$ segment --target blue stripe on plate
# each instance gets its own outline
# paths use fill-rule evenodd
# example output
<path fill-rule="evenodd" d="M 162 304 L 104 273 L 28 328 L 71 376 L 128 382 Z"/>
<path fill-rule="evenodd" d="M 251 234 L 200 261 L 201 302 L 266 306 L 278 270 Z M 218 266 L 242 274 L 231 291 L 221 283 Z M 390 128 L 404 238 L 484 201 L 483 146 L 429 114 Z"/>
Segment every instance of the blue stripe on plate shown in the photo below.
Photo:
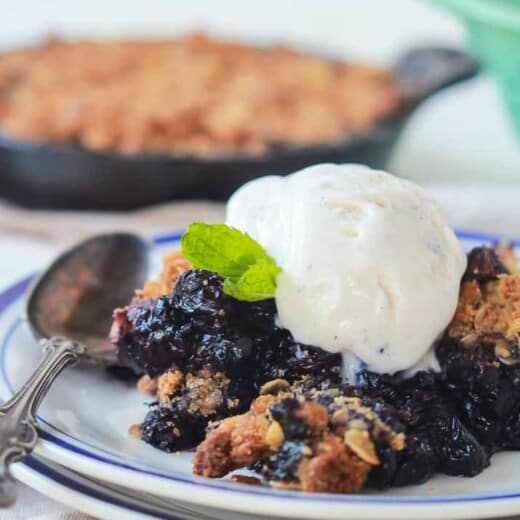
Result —
<path fill-rule="evenodd" d="M 156 244 L 165 244 L 173 242 L 179 242 L 182 237 L 183 232 L 179 232 L 175 233 L 158 236 L 153 238 L 153 242 Z"/>
<path fill-rule="evenodd" d="M 510 243 L 515 247 L 520 247 L 520 240 L 511 239 L 506 236 L 502 235 L 491 234 L 460 230 L 457 230 L 456 233 L 457 237 L 462 240 L 469 240 L 481 243 L 495 243 L 504 241 Z"/>

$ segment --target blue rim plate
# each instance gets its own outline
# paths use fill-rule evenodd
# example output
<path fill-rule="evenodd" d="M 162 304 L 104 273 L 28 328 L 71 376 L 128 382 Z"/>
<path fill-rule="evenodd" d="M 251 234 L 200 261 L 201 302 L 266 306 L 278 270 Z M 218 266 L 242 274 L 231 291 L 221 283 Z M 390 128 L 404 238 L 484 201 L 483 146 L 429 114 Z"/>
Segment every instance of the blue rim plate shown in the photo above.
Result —
<path fill-rule="evenodd" d="M 211 480 L 193 476 L 190 471 L 191 453 L 167 455 L 127 436 L 128 426 L 142 418 L 145 410 L 141 404 L 144 399 L 136 390 L 114 381 L 99 370 L 75 368 L 62 374 L 51 390 L 40 411 L 39 419 L 41 438 L 35 453 L 84 475 L 142 492 L 179 500 L 205 507 L 248 513 L 297 518 L 321 518 L 336 519 L 348 517 L 372 519 L 438 518 L 441 513 L 444 518 L 479 518 L 520 514 L 520 476 L 516 476 L 520 453 L 502 453 L 494 457 L 492 467 L 474 479 L 438 476 L 423 485 L 376 493 L 349 495 L 312 494 L 275 490 L 260 486 L 249 486 L 226 480 Z M 0 399 L 7 399 L 30 373 L 40 357 L 40 353 L 22 318 L 23 297 L 33 277 L 28 277 L 10 286 L 0 296 Z M 487 242 L 497 241 L 497 236 L 458 232 L 465 249 Z M 179 234 L 157 237 L 155 251 L 157 255 L 178 245 Z M 520 248 L 520 242 L 515 240 L 515 246 Z"/>

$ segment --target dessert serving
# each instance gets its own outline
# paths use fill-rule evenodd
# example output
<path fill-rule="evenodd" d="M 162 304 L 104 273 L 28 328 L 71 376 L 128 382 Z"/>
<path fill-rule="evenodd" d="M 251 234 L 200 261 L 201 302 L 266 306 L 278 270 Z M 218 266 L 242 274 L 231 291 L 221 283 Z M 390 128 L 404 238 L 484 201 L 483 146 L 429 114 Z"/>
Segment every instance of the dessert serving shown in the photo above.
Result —
<path fill-rule="evenodd" d="M 194 474 L 215 478 L 246 467 L 271 486 L 315 492 L 354 493 L 366 487 L 380 488 L 422 483 L 436 473 L 471 477 L 486 469 L 494 452 L 520 448 L 520 279 L 513 250 L 508 245 L 479 246 L 466 256 L 437 204 L 424 190 L 405 180 L 358 165 L 323 164 L 284 177 L 263 177 L 240 188 L 228 202 L 226 225 L 191 224 L 182 238 L 182 251 L 167 254 L 160 277 L 146 284 L 127 307 L 115 310 L 112 334 L 122 364 L 142 375 L 137 386 L 152 398 L 142 424 L 130 426 L 130 433 L 167 452 L 196 448 L 192 463 Z"/>
<path fill-rule="evenodd" d="M 199 34 L 178 39 L 141 41 L 91 41 L 69 42 L 54 40 L 39 47 L 0 53 L 0 131 L 9 136 L 30 141 L 75 144 L 90 149 L 135 153 L 162 153 L 199 157 L 258 155 L 279 146 L 303 146 L 344 140 L 353 134 L 366 132 L 377 121 L 397 113 L 401 105 L 401 96 L 395 79 L 390 72 L 378 68 L 343 63 L 298 52 L 285 47 L 261 48 L 243 44 L 215 41 Z"/>

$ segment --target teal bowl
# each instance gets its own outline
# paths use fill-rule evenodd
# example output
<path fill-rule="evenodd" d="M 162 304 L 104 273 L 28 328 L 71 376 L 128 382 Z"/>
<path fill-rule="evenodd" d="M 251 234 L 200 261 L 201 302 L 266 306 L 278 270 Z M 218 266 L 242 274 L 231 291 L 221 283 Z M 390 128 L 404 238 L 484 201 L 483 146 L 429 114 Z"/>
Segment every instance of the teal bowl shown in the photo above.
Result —
<path fill-rule="evenodd" d="M 470 44 L 475 53 L 479 56 L 484 66 L 496 77 L 503 95 L 504 100 L 519 135 L 520 135 L 520 0 L 432 0 L 432 4 L 444 7 L 456 14 L 463 20 L 468 30 Z"/>

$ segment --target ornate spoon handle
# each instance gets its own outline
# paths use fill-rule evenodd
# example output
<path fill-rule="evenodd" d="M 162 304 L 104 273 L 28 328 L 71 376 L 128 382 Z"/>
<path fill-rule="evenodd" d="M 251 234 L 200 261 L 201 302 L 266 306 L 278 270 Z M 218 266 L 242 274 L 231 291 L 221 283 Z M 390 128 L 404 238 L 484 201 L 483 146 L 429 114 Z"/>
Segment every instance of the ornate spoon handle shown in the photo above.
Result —
<path fill-rule="evenodd" d="M 36 427 L 36 412 L 42 399 L 59 373 L 67 366 L 73 364 L 83 355 L 85 348 L 82 344 L 66 338 L 54 337 L 48 340 L 41 340 L 44 352 L 44 356 L 39 365 L 26 383 L 7 402 L 0 406 L 0 505 L 6 504 L 14 500 L 14 496 L 6 497 L 6 490 L 12 488 L 7 481 L 10 479 L 8 468 L 11 463 L 24 459 L 34 448 L 38 439 L 38 433 Z"/>

